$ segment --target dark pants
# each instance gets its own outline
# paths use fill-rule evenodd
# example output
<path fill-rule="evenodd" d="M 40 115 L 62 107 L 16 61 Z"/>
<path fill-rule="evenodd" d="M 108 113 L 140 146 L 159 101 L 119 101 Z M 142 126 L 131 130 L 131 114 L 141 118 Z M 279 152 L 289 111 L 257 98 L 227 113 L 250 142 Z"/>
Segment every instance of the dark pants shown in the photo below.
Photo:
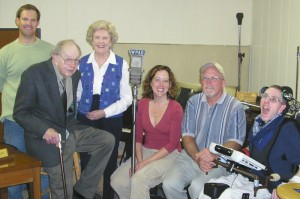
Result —
<path fill-rule="evenodd" d="M 79 121 L 80 121 L 84 124 L 95 127 L 96 128 L 104 130 L 114 135 L 115 139 L 115 145 L 113 151 L 105 169 L 104 173 L 103 190 L 103 199 L 114 199 L 114 191 L 110 185 L 110 177 L 116 169 L 117 167 L 118 151 L 119 143 L 122 133 L 123 119 L 122 115 L 121 117 L 113 118 L 102 118 L 98 120 L 90 120 L 83 115 L 82 116 L 79 112 L 77 116 Z M 81 165 L 81 170 L 83 171 L 87 164 L 91 156 L 87 153 L 80 153 Z M 91 110 L 96 110 L 97 106 L 97 101 L 99 102 L 98 98 L 97 100 L 97 96 L 94 96 L 93 100 L 93 104 Z"/>
<path fill-rule="evenodd" d="M 84 172 L 82 172 L 80 178 L 74 186 L 75 190 L 82 195 L 88 198 L 93 198 L 96 191 L 102 175 L 109 160 L 111 152 L 112 152 L 114 143 L 114 137 L 109 133 L 105 131 L 94 128 L 83 126 L 78 126 L 74 133 L 70 133 L 69 137 L 67 138 L 65 147 L 63 153 L 64 168 L 66 180 L 68 198 L 71 199 L 73 194 L 73 155 L 75 151 L 80 152 L 88 152 L 92 154 L 92 155 Z M 57 166 L 51 167 L 44 167 L 45 171 L 49 174 L 50 180 L 50 185 L 52 197 L 54 199 L 60 199 L 64 198 L 64 193 L 63 186 L 61 168 L 59 163 Z"/>

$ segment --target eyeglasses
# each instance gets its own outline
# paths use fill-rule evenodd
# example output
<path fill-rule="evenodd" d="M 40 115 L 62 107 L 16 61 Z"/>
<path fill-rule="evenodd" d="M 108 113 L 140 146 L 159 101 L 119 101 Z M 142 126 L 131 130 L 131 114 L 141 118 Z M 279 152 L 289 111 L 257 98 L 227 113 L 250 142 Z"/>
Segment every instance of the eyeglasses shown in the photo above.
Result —
<path fill-rule="evenodd" d="M 267 100 L 268 99 L 271 103 L 275 103 L 274 104 L 278 102 L 282 104 L 284 103 L 282 102 L 281 101 L 281 100 L 273 96 L 271 97 L 266 93 L 264 93 L 261 95 L 262 99 Z"/>
<path fill-rule="evenodd" d="M 202 77 L 202 80 L 205 81 L 209 81 L 213 83 L 217 82 L 217 80 L 225 80 L 223 78 L 217 77 Z"/>
<path fill-rule="evenodd" d="M 60 54 L 58 54 L 59 58 L 60 56 L 61 58 L 64 62 L 64 64 L 69 65 L 74 63 L 74 64 L 78 65 L 80 61 L 80 59 L 73 59 L 65 58 L 67 59 L 63 58 Z"/>

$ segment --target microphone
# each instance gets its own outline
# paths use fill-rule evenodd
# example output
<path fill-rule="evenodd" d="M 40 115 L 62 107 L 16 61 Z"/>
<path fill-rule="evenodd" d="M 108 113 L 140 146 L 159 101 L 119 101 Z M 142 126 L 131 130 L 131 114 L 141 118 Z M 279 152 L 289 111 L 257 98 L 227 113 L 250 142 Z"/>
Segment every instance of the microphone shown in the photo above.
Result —
<path fill-rule="evenodd" d="M 130 84 L 135 85 L 139 85 L 141 84 L 142 76 L 143 71 L 142 66 L 143 57 L 145 53 L 145 50 L 141 50 L 131 49 L 130 48 L 129 53 L 131 57 L 129 73 L 130 71 Z"/>
<path fill-rule="evenodd" d="M 236 16 L 238 23 L 238 25 L 242 25 L 243 13 L 237 13 Z"/>

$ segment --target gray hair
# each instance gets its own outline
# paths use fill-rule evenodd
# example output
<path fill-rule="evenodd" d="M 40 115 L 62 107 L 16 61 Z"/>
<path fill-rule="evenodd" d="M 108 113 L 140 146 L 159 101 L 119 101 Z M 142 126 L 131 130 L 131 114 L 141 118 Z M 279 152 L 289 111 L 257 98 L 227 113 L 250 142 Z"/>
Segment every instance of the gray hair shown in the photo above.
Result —
<path fill-rule="evenodd" d="M 52 54 L 56 55 L 60 54 L 63 48 L 63 46 L 71 44 L 77 47 L 79 52 L 79 57 L 81 57 L 81 50 L 80 48 L 75 41 L 71 39 L 66 39 L 68 40 L 63 40 L 58 42 L 55 47 L 52 53 Z"/>
<path fill-rule="evenodd" d="M 202 80 L 202 76 L 206 70 L 207 69 L 211 67 L 213 67 L 221 74 L 224 79 L 225 79 L 225 73 L 222 66 L 216 62 L 210 62 L 208 63 L 207 63 L 201 66 L 200 71 L 200 77 Z"/>

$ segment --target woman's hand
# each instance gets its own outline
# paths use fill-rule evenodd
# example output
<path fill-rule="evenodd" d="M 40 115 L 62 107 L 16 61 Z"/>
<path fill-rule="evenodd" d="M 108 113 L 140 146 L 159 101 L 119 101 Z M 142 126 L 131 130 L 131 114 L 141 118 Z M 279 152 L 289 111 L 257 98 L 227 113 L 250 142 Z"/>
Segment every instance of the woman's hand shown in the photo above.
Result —
<path fill-rule="evenodd" d="M 142 161 L 141 161 L 136 164 L 135 171 L 136 173 L 139 169 L 140 170 L 148 164 L 148 162 L 144 160 Z"/>
<path fill-rule="evenodd" d="M 91 120 L 97 120 L 105 117 L 106 114 L 105 114 L 104 110 L 94 110 L 96 111 L 88 112 L 86 115 L 86 117 Z"/>
<path fill-rule="evenodd" d="M 148 163 L 147 161 L 143 160 L 144 161 L 139 161 L 135 163 L 135 172 L 136 172 L 146 166 Z M 129 173 L 130 178 L 132 175 L 132 169 L 130 166 Z"/>

